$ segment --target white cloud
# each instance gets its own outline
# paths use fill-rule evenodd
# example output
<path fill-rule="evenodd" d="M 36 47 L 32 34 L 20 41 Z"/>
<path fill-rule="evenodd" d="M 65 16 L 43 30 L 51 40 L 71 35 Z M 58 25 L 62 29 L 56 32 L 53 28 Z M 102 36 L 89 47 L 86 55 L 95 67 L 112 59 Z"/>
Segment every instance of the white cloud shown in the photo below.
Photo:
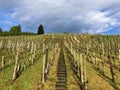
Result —
<path fill-rule="evenodd" d="M 12 18 L 16 19 L 21 22 L 24 26 L 25 27 L 31 29 L 36 29 L 39 24 L 43 23 L 46 30 L 46 32 L 61 32 L 65 31 L 72 32 L 87 32 L 94 33 L 103 32 L 109 30 L 111 27 L 118 26 L 120 25 L 120 19 L 119 21 L 120 16 L 120 12 L 119 12 L 118 8 L 120 8 L 120 1 L 118 0 L 83 0 L 75 0 L 77 1 L 69 0 L 58 0 L 60 1 L 52 0 L 20 0 L 22 1 L 11 0 L 11 2 L 7 3 L 6 4 L 7 0 L 1 0 L 0 3 L 0 10 L 5 13 L 13 10 L 12 14 L 11 11 L 10 13 Z"/>
<path fill-rule="evenodd" d="M 13 23 L 9 21 L 4 21 L 1 23 L 8 25 L 12 25 Z"/>

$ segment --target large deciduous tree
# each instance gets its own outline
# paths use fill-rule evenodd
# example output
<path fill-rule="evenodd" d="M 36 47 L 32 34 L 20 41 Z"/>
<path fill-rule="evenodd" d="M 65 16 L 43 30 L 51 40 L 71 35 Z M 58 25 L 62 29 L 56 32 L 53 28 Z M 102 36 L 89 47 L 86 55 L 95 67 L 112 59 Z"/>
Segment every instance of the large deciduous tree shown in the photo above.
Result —
<path fill-rule="evenodd" d="M 19 25 L 17 26 L 15 26 L 11 27 L 10 31 L 9 32 L 13 34 L 17 35 L 21 33 L 21 26 Z"/>

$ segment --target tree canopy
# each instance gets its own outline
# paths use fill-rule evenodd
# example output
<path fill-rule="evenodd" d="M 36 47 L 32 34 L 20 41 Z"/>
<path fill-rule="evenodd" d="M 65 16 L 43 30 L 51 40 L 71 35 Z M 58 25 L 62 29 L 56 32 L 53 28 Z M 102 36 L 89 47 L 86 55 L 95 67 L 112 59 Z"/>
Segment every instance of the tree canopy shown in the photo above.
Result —
<path fill-rule="evenodd" d="M 17 26 L 15 26 L 11 27 L 10 31 L 8 31 L 12 34 L 15 34 L 16 35 L 21 33 L 21 26 L 19 25 Z"/>
<path fill-rule="evenodd" d="M 37 35 L 35 33 L 31 32 L 22 32 L 21 30 L 21 26 L 19 25 L 15 25 L 17 26 L 13 26 L 8 30 L 10 31 L 3 31 L 1 27 L 0 30 L 0 36 L 10 36 L 23 35 Z"/>
<path fill-rule="evenodd" d="M 4 32 L 3 31 L 1 27 L 0 29 L 0 33 Z"/>
<path fill-rule="evenodd" d="M 38 28 L 38 34 L 44 34 L 44 29 L 42 24 L 40 24 Z"/>

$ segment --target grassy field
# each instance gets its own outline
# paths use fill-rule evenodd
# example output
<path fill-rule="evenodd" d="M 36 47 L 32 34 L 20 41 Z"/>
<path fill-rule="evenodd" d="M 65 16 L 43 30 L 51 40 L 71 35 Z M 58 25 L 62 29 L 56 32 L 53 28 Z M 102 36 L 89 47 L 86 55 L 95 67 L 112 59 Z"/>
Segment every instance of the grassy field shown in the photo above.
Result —
<path fill-rule="evenodd" d="M 67 78 L 67 84 L 63 86 L 65 86 L 67 90 L 120 90 L 120 36 L 118 35 L 96 35 L 80 34 L 82 35 L 74 34 L 51 34 L 47 35 L 25 36 L 18 36 L 0 37 L 0 90 L 56 90 L 56 83 L 58 78 L 57 73 L 58 63 L 60 55 L 60 51 L 63 50 L 62 54 L 63 52 L 66 68 Z M 13 79 L 13 76 L 15 72 L 16 77 L 17 78 Z M 62 84 L 61 87 L 63 87 Z M 15 71 L 16 68 L 16 73 Z M 43 82 L 44 79 L 44 84 Z"/>

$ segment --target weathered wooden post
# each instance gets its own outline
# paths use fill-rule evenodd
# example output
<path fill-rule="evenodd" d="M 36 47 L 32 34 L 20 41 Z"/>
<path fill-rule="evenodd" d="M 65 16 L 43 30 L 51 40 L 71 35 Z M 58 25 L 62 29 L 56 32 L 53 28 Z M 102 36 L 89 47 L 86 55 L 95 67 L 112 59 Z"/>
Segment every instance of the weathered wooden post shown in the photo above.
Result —
<path fill-rule="evenodd" d="M 43 55 L 44 53 L 43 58 L 43 72 L 42 79 L 42 83 L 44 86 L 45 78 L 45 56 L 46 58 L 45 53 L 45 44 L 43 42 Z"/>
<path fill-rule="evenodd" d="M 111 77 L 112 75 L 112 81 L 115 82 L 114 74 L 115 76 L 115 74 L 113 70 L 112 59 L 111 61 L 112 57 L 111 59 L 111 53 L 109 48 L 108 55 L 110 67 Z"/>
<path fill-rule="evenodd" d="M 36 46 L 38 45 L 34 44 L 34 52 L 33 57 L 35 58 L 36 49 L 37 47 Z"/>
<path fill-rule="evenodd" d="M 31 50 L 31 55 L 33 53 L 34 45 L 33 41 L 32 43 Z"/>
<path fill-rule="evenodd" d="M 82 54 L 80 54 L 80 71 L 81 73 L 80 74 L 81 80 L 80 80 L 83 87 L 83 81 L 84 83 L 83 76 L 83 69 L 82 58 Z"/>
<path fill-rule="evenodd" d="M 78 51 L 77 59 L 78 69 L 77 74 L 78 72 L 78 77 L 80 74 L 80 57 L 79 59 L 80 56 Z"/>
<path fill-rule="evenodd" d="M 93 51 L 92 55 L 93 53 L 93 60 L 92 61 L 94 65 L 96 64 L 95 59 L 95 53 Z"/>
<path fill-rule="evenodd" d="M 47 69 L 48 65 L 48 46 L 45 50 L 45 80 L 47 79 L 48 67 Z"/>
<path fill-rule="evenodd" d="M 102 60 L 103 72 L 104 75 L 104 67 L 105 69 L 104 60 L 104 45 L 102 41 Z"/>
<path fill-rule="evenodd" d="M 120 47 L 119 49 L 119 66 L 120 64 Z"/>
<path fill-rule="evenodd" d="M 73 51 L 72 48 L 73 50 L 72 46 L 72 42 L 71 45 L 71 52 Z"/>
<path fill-rule="evenodd" d="M 96 52 L 93 53 L 94 57 L 94 63 L 96 67 L 97 65 L 97 61 L 96 56 Z"/>
<path fill-rule="evenodd" d="M 73 46 L 73 53 L 72 53 L 75 61 L 75 54 L 76 56 L 75 49 Z"/>
<path fill-rule="evenodd" d="M 0 45 L 0 50 L 2 47 L 3 42 L 1 40 Z"/>
<path fill-rule="evenodd" d="M 84 64 L 84 84 L 85 90 L 87 90 L 87 80 L 86 67 L 86 57 L 85 55 Z"/>
<path fill-rule="evenodd" d="M 88 58 L 89 52 L 89 48 L 88 43 L 86 47 L 87 47 L 87 52 L 86 53 L 88 59 L 89 57 Z"/>
<path fill-rule="evenodd" d="M 17 72 L 17 78 L 20 74 L 21 64 L 19 59 L 18 61 Z"/>
<path fill-rule="evenodd" d="M 2 67 L 3 69 L 5 64 L 4 57 L 5 56 L 2 56 Z"/>
<path fill-rule="evenodd" d="M 19 66 L 18 64 L 19 62 L 19 49 L 18 47 L 17 52 L 15 64 L 13 75 L 13 81 L 18 77 L 17 73 L 19 72 L 17 71 Z"/>

